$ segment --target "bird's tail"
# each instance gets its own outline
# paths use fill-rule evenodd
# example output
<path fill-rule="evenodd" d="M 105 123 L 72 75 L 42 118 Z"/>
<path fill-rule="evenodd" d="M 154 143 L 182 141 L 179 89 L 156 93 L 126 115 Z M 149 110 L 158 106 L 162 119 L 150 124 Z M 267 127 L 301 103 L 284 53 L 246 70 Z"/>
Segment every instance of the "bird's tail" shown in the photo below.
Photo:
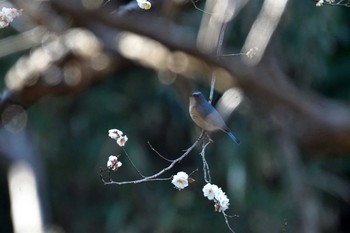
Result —
<path fill-rule="evenodd" d="M 240 144 L 240 140 L 233 135 L 229 130 L 228 132 L 226 132 L 231 138 L 233 140 L 238 144 Z"/>

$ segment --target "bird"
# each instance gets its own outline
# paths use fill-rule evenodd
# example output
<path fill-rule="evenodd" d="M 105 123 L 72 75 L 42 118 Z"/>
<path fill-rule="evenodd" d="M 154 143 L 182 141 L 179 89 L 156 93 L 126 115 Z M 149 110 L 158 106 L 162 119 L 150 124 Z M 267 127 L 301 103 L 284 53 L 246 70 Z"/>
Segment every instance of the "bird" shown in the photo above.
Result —
<path fill-rule="evenodd" d="M 199 91 L 195 91 L 191 94 L 189 104 L 189 113 L 193 121 L 201 128 L 206 131 L 210 132 L 220 130 L 224 132 L 230 136 L 230 138 L 238 144 L 240 144 L 240 140 L 232 134 L 231 130 L 228 127 L 220 114 L 205 98 L 203 94 Z"/>

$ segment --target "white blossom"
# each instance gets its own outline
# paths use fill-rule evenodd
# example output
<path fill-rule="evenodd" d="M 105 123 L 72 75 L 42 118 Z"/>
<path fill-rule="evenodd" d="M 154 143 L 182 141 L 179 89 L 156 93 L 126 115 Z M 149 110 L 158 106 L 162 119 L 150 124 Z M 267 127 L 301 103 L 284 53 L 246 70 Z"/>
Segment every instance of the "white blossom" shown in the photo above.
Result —
<path fill-rule="evenodd" d="M 107 132 L 109 133 L 109 137 L 115 140 L 117 144 L 121 147 L 125 146 L 125 145 L 128 140 L 128 139 L 127 135 L 123 135 L 123 132 L 121 130 L 115 129 L 111 129 Z"/>
<path fill-rule="evenodd" d="M 202 190 L 205 197 L 207 197 L 209 200 L 213 200 L 218 189 L 219 189 L 217 185 L 213 185 L 209 183 L 205 185 Z"/>
<path fill-rule="evenodd" d="M 148 10 L 151 8 L 151 3 L 149 1 L 145 0 L 137 0 L 138 5 L 141 9 Z"/>
<path fill-rule="evenodd" d="M 188 186 L 188 178 L 189 178 L 188 174 L 182 171 L 178 172 L 175 176 L 174 174 L 172 181 L 172 185 L 173 183 L 178 190 L 179 190 L 183 189 Z"/>
<path fill-rule="evenodd" d="M 216 192 L 214 197 L 215 197 L 216 200 L 219 200 L 220 196 L 223 196 L 221 195 L 225 194 L 222 190 L 221 188 L 218 188 Z"/>
<path fill-rule="evenodd" d="M 228 209 L 229 204 L 229 200 L 224 192 L 220 191 L 222 192 L 219 192 L 219 193 L 215 199 L 217 199 L 218 204 L 219 204 L 221 212 L 222 211 L 226 211 L 224 210 Z"/>
<path fill-rule="evenodd" d="M 214 184 L 207 183 L 203 188 L 202 190 L 205 197 L 207 197 L 209 200 L 213 200 L 215 204 L 214 205 L 216 211 L 224 211 L 228 209 L 229 205 L 229 200 L 226 194 L 222 190 L 221 188 Z"/>
<path fill-rule="evenodd" d="M 15 17 L 20 16 L 22 14 L 22 10 L 19 10 L 15 8 L 9 8 L 3 7 L 1 11 L 0 12 L 0 28 L 3 28 L 8 26 L 10 22 L 12 22 L 13 21 Z"/>
<path fill-rule="evenodd" d="M 113 155 L 109 156 L 109 158 L 107 164 L 107 168 L 112 169 L 110 170 L 116 171 L 120 166 L 121 168 L 122 164 L 119 160 L 118 162 L 118 157 Z"/>
<path fill-rule="evenodd" d="M 109 137 L 110 137 L 115 140 L 116 140 L 123 135 L 123 132 L 117 129 L 111 129 L 107 132 L 109 133 Z"/>
<path fill-rule="evenodd" d="M 121 147 L 125 146 L 126 142 L 128 141 L 128 137 L 126 135 L 119 137 L 117 140 L 117 144 Z"/>

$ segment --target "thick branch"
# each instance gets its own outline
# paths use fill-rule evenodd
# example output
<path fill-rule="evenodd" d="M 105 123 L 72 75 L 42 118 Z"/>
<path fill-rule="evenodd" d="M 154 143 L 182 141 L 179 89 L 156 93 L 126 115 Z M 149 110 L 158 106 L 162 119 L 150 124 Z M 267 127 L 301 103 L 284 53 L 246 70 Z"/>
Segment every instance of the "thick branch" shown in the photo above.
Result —
<path fill-rule="evenodd" d="M 328 100 L 319 96 L 304 93 L 297 89 L 288 79 L 276 63 L 269 63 L 270 68 L 262 65 L 254 67 L 250 67 L 242 63 L 240 59 L 222 59 L 218 60 L 216 56 L 211 54 L 204 54 L 197 50 L 194 41 L 188 40 L 182 37 L 184 33 L 179 33 L 181 29 L 169 23 L 149 15 L 146 17 L 134 17 L 111 15 L 99 12 L 91 12 L 70 8 L 54 0 L 54 5 L 68 13 L 74 18 L 94 19 L 95 21 L 113 28 L 136 33 L 153 39 L 161 43 L 171 50 L 176 51 L 182 51 L 195 57 L 215 67 L 221 67 L 227 70 L 235 78 L 236 82 L 252 100 L 262 100 L 267 104 L 267 110 L 284 107 L 293 116 L 293 120 L 290 125 L 299 125 L 298 132 L 293 132 L 302 143 L 321 149 L 336 150 L 350 150 L 350 113 L 347 106 L 335 104 Z M 283 76 L 283 84 L 268 82 L 270 76 Z"/>
<path fill-rule="evenodd" d="M 169 49 L 173 51 L 181 51 L 194 57 L 208 64 L 213 68 L 221 67 L 230 73 L 236 85 L 240 86 L 248 97 L 258 103 L 268 112 L 283 111 L 288 117 L 288 121 L 285 119 L 280 119 L 281 123 L 289 124 L 291 129 L 289 133 L 297 137 L 300 142 L 306 145 L 320 149 L 350 151 L 350 113 L 348 106 L 337 104 L 314 94 L 305 93 L 297 89 L 289 80 L 280 68 L 277 63 L 273 62 L 262 63 L 258 66 L 252 67 L 246 65 L 238 58 L 218 59 L 214 54 L 205 54 L 196 49 L 196 45 L 194 41 L 183 37 L 187 33 L 181 33 L 181 28 L 154 16 L 150 14 L 146 16 L 113 15 L 100 11 L 87 11 L 79 7 L 74 6 L 73 2 L 53 0 L 51 2 L 54 7 L 60 11 L 71 16 L 75 20 L 82 22 L 86 21 L 86 26 L 91 25 L 95 28 L 101 26 L 114 30 L 124 30 L 148 37 L 161 43 Z M 283 82 L 272 82 L 273 78 L 283 80 Z M 25 100 L 17 99 L 18 104 Z"/>

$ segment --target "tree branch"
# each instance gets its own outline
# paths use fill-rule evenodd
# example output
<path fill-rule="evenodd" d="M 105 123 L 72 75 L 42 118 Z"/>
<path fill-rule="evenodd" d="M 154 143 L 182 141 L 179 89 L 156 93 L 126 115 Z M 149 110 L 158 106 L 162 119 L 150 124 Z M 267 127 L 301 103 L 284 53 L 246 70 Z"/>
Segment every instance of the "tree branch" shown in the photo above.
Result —
<path fill-rule="evenodd" d="M 75 20 L 85 23 L 87 27 L 91 27 L 102 26 L 117 31 L 123 30 L 135 33 L 152 39 L 159 42 L 172 51 L 180 51 L 205 63 L 212 69 L 221 68 L 227 71 L 231 76 L 234 85 L 241 87 L 249 98 L 257 103 L 268 112 L 281 111 L 288 113 L 288 122 L 284 119 L 279 120 L 292 126 L 289 133 L 298 139 L 298 141 L 304 145 L 320 150 L 341 151 L 350 151 L 350 112 L 347 105 L 335 103 L 314 93 L 306 93 L 300 90 L 290 82 L 288 78 L 282 70 L 277 62 L 272 62 L 265 57 L 259 65 L 252 67 L 243 63 L 239 57 L 227 58 L 218 60 L 216 55 L 212 54 L 205 54 L 196 49 L 196 45 L 194 41 L 184 38 L 185 33 L 180 33 L 183 29 L 162 19 L 149 15 L 140 15 L 133 16 L 125 15 L 121 16 L 117 15 L 112 15 L 102 11 L 87 11 L 71 2 L 65 1 L 52 0 L 51 5 L 59 11 L 71 16 Z M 26 99 L 17 97 L 16 101 L 20 104 Z M 270 82 L 274 79 L 284 80 L 282 82 Z M 42 94 L 45 95 L 50 93 L 48 91 Z M 29 105 L 35 102 L 36 97 Z M 210 79 L 210 75 L 206 78 Z"/>

